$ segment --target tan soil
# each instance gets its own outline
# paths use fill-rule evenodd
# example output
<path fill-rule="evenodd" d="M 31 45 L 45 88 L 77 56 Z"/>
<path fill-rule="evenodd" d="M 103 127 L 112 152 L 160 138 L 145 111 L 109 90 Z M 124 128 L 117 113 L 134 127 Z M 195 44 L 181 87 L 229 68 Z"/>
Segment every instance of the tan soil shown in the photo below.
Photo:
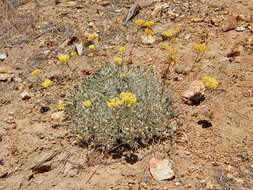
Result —
<path fill-rule="evenodd" d="M 125 45 L 128 50 L 128 61 L 133 63 L 155 68 L 159 73 L 163 73 L 166 63 L 166 53 L 160 49 L 162 42 L 158 40 L 153 44 L 148 46 L 141 43 L 141 31 L 137 31 L 136 27 L 131 24 L 127 27 L 123 26 L 122 22 L 132 2 L 125 0 L 98 1 L 94 0 L 60 1 L 56 6 L 53 0 L 31 1 L 11 1 L 18 2 L 15 7 L 6 11 L 6 7 L 0 10 L 0 52 L 8 52 L 8 58 L 0 64 L 9 66 L 15 70 L 16 80 L 9 82 L 0 82 L 0 190 L 19 189 L 85 190 L 124 189 L 169 189 L 173 190 L 194 189 L 253 189 L 253 0 L 232 1 L 228 0 L 210 1 L 202 0 L 163 1 L 175 7 L 175 12 L 182 16 L 170 21 L 171 15 L 165 11 L 162 15 L 154 18 L 149 17 L 157 2 L 153 1 L 142 1 L 143 6 L 137 18 L 152 19 L 161 27 L 179 25 L 183 28 L 183 32 L 177 37 L 170 41 L 171 45 L 177 48 L 179 56 L 179 63 L 189 65 L 193 64 L 194 56 L 192 49 L 194 43 L 207 42 L 209 49 L 202 61 L 201 67 L 196 67 L 186 75 L 179 75 L 175 73 L 175 65 L 170 66 L 166 81 L 173 93 L 173 100 L 180 123 L 177 134 L 172 144 L 168 142 L 152 146 L 149 150 L 141 150 L 138 154 L 142 159 L 133 164 L 128 164 L 125 160 L 101 159 L 101 155 L 87 152 L 85 148 L 78 146 L 77 139 L 69 130 L 66 125 L 51 120 L 51 114 L 56 111 L 55 106 L 58 100 L 63 98 L 68 89 L 79 82 L 84 75 L 95 71 L 100 65 L 111 61 L 119 46 Z M 73 46 L 66 43 L 73 37 L 80 39 L 84 36 L 84 31 L 98 32 L 101 37 L 95 57 L 90 58 L 85 55 L 71 60 L 70 66 L 76 72 L 71 72 L 67 67 L 58 64 L 55 58 L 58 52 L 69 52 Z M 182 92 L 186 90 L 194 79 L 198 79 L 205 75 L 214 76 L 219 82 L 219 90 L 206 92 L 206 99 L 198 106 L 187 106 L 181 99 Z M 153 157 L 172 159 L 174 165 L 175 179 L 169 181 L 159 182 L 154 181 L 148 172 L 148 161 Z M 44 73 L 41 79 L 50 78 L 56 83 L 53 87 L 45 90 L 41 89 L 39 81 L 32 79 L 30 72 L 37 67 L 43 69 Z M 226 19 L 228 15 L 239 16 L 238 26 L 245 26 L 245 31 L 241 32 L 234 30 L 223 32 L 223 28 L 227 23 Z M 202 128 L 197 122 L 203 119 L 210 120 L 213 126 L 209 128 Z M 239 56 L 228 58 L 226 54 L 237 47 L 241 47 Z M 20 95 L 26 89 L 33 96 L 28 100 L 22 100 Z M 47 106 L 51 109 L 45 113 L 40 112 L 41 106 Z M 204 19 L 200 22 L 193 22 L 192 16 Z M 49 160 L 36 169 L 39 160 Z M 0 4 L 2 6 L 8 2 L 3 0 Z M 190 35 L 190 39 L 185 39 L 186 34 Z M 6 29 L 7 24 L 11 28 Z"/>

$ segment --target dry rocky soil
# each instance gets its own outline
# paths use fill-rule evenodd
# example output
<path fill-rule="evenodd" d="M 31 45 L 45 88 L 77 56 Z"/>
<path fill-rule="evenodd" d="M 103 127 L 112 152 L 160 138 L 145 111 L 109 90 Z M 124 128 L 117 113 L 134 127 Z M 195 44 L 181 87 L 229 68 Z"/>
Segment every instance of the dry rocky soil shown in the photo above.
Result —
<path fill-rule="evenodd" d="M 253 0 L 148 0 L 136 1 L 140 6 L 139 13 L 124 26 L 123 21 L 134 2 L 129 0 L 78 0 L 74 1 L 56 0 L 33 1 L 29 0 L 1 0 L 0 5 L 0 52 L 8 56 L 0 61 L 0 190 L 20 189 L 29 190 L 70 190 L 140 189 L 175 190 L 194 189 L 227 190 L 253 190 Z M 99 153 L 89 152 L 78 144 L 78 140 L 61 118 L 51 118 L 52 114 L 57 112 L 56 105 L 74 85 L 79 83 L 84 75 L 91 75 L 102 65 L 110 62 L 120 46 L 127 47 L 125 64 L 140 65 L 154 69 L 161 76 L 172 93 L 173 101 L 177 116 L 175 120 L 177 131 L 172 140 L 153 145 L 137 153 L 138 159 L 133 163 L 125 159 L 104 158 Z M 204 100 L 198 105 L 188 105 L 182 99 L 183 92 L 187 90 L 192 82 L 206 75 L 214 77 L 219 83 L 217 90 L 206 90 Z M 68 66 L 59 64 L 56 58 L 59 53 L 68 53 L 74 50 L 75 44 L 83 40 L 87 32 L 96 32 L 100 37 L 92 57 L 85 48 L 84 54 L 71 59 Z M 175 176 L 172 180 L 155 181 L 149 173 L 149 161 L 152 157 L 172 160 Z M 162 31 L 179 25 L 182 30 L 178 35 L 165 41 L 178 50 L 176 64 L 168 64 L 168 54 L 160 48 L 164 40 L 158 34 Z M 142 44 L 143 31 L 134 25 L 134 19 L 154 20 L 155 24 L 156 40 L 150 44 Z M 200 63 L 194 64 L 195 54 L 191 46 L 197 43 L 204 43 L 209 46 Z M 55 84 L 46 90 L 41 87 L 41 81 L 48 78 Z M 44 71 L 36 80 L 30 73 L 37 68 Z"/>

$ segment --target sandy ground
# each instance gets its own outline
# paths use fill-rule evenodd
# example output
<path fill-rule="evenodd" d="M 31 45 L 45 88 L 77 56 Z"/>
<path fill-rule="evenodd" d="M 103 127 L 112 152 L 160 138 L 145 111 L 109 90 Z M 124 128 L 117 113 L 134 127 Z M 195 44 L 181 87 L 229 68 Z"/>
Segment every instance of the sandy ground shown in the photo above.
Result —
<path fill-rule="evenodd" d="M 140 189 L 176 190 L 193 189 L 248 190 L 253 189 L 253 0 L 232 1 L 227 0 L 215 1 L 196 0 L 168 1 L 140 1 L 141 9 L 136 17 L 155 21 L 157 31 L 178 25 L 183 29 L 179 35 L 168 42 L 178 50 L 178 63 L 188 67 L 194 63 L 193 44 L 206 42 L 209 49 L 199 65 L 186 74 L 179 74 L 175 72 L 176 65 L 171 65 L 165 78 L 166 83 L 173 93 L 173 103 L 176 108 L 178 127 L 177 133 L 172 142 L 164 142 L 138 152 L 139 160 L 132 165 L 123 159 L 115 160 L 110 158 L 104 159 L 100 154 L 88 152 L 85 148 L 78 146 L 77 139 L 63 122 L 58 122 L 51 119 L 51 114 L 57 111 L 55 106 L 73 85 L 78 83 L 84 75 L 90 74 L 103 64 L 111 61 L 119 46 L 127 47 L 128 63 L 154 68 L 160 75 L 167 66 L 167 53 L 160 48 L 163 42 L 160 38 L 150 45 L 143 45 L 140 37 L 144 33 L 131 23 L 125 27 L 122 21 L 133 2 L 122 0 L 57 1 L 42 0 L 38 3 L 31 1 L 9 1 L 11 5 L 7 12 L 6 1 L 1 2 L 0 52 L 5 52 L 9 55 L 4 61 L 0 61 L 0 67 L 8 66 L 13 74 L 11 81 L 0 81 L 0 189 L 7 190 L 11 189 L 38 190 L 68 190 Z M 75 73 L 57 62 L 56 55 L 60 52 L 71 52 L 76 40 L 83 39 L 85 32 L 97 32 L 100 37 L 94 58 L 82 55 L 71 60 L 70 64 Z M 188 106 L 182 100 L 182 94 L 195 79 L 199 79 L 207 74 L 216 78 L 219 83 L 218 89 L 214 91 L 206 91 L 204 100 L 199 106 Z M 175 179 L 158 183 L 150 176 L 148 163 L 151 157 L 172 159 Z M 45 90 L 40 87 L 40 81 L 47 78 L 53 80 L 55 85 Z M 152 16 L 152 12 L 159 3 L 165 3 L 169 6 L 160 14 Z M 30 74 L 37 67 L 44 71 L 39 79 L 32 78 Z M 235 27 L 225 33 L 224 28 L 232 24 L 230 16 L 238 18 Z M 206 120 L 212 122 L 212 127 L 204 128 L 197 122 L 201 120 Z M 27 90 L 31 95 L 30 99 L 23 101 L 19 94 Z M 226 54 L 236 52 L 235 56 L 230 57 Z"/>

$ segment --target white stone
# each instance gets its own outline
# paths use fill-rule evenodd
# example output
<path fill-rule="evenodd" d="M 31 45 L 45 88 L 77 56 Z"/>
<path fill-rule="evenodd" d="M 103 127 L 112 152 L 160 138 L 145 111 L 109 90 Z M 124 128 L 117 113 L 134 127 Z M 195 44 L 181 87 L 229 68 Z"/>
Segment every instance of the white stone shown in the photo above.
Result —
<path fill-rule="evenodd" d="M 187 91 L 184 92 L 183 95 L 182 95 L 185 102 L 186 103 L 191 105 L 195 104 L 199 104 L 200 102 L 204 97 L 205 87 L 202 81 L 198 80 L 194 80 L 196 81 L 193 81 Z"/>
<path fill-rule="evenodd" d="M 78 54 L 80 57 L 83 53 L 83 44 L 79 43 L 81 44 L 76 44 L 75 47 Z"/>
<path fill-rule="evenodd" d="M 56 112 L 51 115 L 51 118 L 56 121 L 63 121 L 64 119 L 64 111 L 59 111 L 61 112 Z"/>
<path fill-rule="evenodd" d="M 243 26 L 238 26 L 235 30 L 238 32 L 242 32 L 246 30 L 247 29 Z"/>
<path fill-rule="evenodd" d="M 22 100 L 26 100 L 31 98 L 31 96 L 29 92 L 27 91 L 23 91 L 20 95 L 22 99 Z"/>
<path fill-rule="evenodd" d="M 0 60 L 2 61 L 6 59 L 7 57 L 8 56 L 4 53 L 1 53 L 0 51 Z"/>
<path fill-rule="evenodd" d="M 174 171 L 172 169 L 172 161 L 165 159 L 161 160 L 154 158 L 152 158 L 149 162 L 150 172 L 153 178 L 158 181 L 167 180 L 173 179 L 175 175 L 174 176 Z"/>
<path fill-rule="evenodd" d="M 155 36 L 149 35 L 143 35 L 142 38 L 142 43 L 146 45 L 151 44 L 153 44 L 156 40 Z"/>

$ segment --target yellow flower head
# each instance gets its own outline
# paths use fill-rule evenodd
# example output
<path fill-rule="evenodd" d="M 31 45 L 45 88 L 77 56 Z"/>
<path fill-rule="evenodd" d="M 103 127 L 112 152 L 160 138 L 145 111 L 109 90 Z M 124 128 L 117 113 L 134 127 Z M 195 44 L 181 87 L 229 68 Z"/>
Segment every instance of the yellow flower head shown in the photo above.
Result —
<path fill-rule="evenodd" d="M 111 109 L 117 108 L 118 107 L 124 104 L 124 101 L 119 98 L 111 98 L 113 99 L 109 99 L 107 102 L 107 106 Z"/>
<path fill-rule="evenodd" d="M 161 46 L 162 49 L 168 50 L 170 47 L 168 43 L 163 43 Z"/>
<path fill-rule="evenodd" d="M 217 89 L 218 85 L 218 81 L 214 78 L 209 76 L 205 76 L 201 79 L 205 87 L 209 89 L 213 90 Z"/>
<path fill-rule="evenodd" d="M 84 102 L 83 100 L 82 106 L 86 108 L 90 108 L 92 106 L 92 102 L 89 100 L 85 100 Z"/>
<path fill-rule="evenodd" d="M 155 34 L 155 32 L 150 28 L 145 28 L 144 32 L 145 32 L 146 35 L 150 36 L 154 36 Z"/>
<path fill-rule="evenodd" d="M 119 64 L 119 66 L 122 62 L 122 58 L 118 56 L 116 56 L 113 58 L 113 62 L 116 64 Z"/>
<path fill-rule="evenodd" d="M 205 53 L 203 52 L 207 51 L 208 48 L 207 47 L 205 44 L 195 44 L 194 46 L 193 44 L 193 49 L 198 53 Z"/>
<path fill-rule="evenodd" d="M 180 26 L 176 26 L 173 33 L 175 34 L 173 35 L 176 35 L 182 31 L 182 28 Z"/>
<path fill-rule="evenodd" d="M 95 33 L 88 33 L 87 36 L 88 41 L 93 41 L 97 39 L 98 37 L 99 36 Z"/>
<path fill-rule="evenodd" d="M 120 47 L 119 50 L 120 53 L 123 54 L 126 52 L 126 48 L 124 47 Z"/>
<path fill-rule="evenodd" d="M 47 88 L 53 85 L 53 81 L 49 79 L 47 79 L 43 81 L 41 85 L 42 85 L 43 88 Z"/>
<path fill-rule="evenodd" d="M 135 20 L 135 25 L 140 26 L 144 26 L 145 25 L 145 21 L 142 19 L 139 19 Z"/>
<path fill-rule="evenodd" d="M 39 76 L 43 71 L 40 69 L 34 69 L 31 73 L 32 76 L 35 77 Z"/>
<path fill-rule="evenodd" d="M 91 50 L 95 50 L 96 48 L 97 47 L 93 44 L 91 45 L 90 45 L 87 47 Z"/>
<path fill-rule="evenodd" d="M 166 31 L 162 32 L 162 37 L 167 38 L 171 38 L 173 35 L 174 34 L 170 31 Z"/>
<path fill-rule="evenodd" d="M 122 92 L 121 94 L 120 92 L 120 97 L 121 99 L 124 103 L 125 105 L 126 103 L 127 107 L 130 107 L 136 104 L 137 100 L 136 96 L 134 96 L 136 95 L 130 92 Z"/>
<path fill-rule="evenodd" d="M 177 52 L 176 48 L 171 47 L 168 43 L 163 43 L 162 46 L 163 49 L 168 50 L 168 53 L 171 55 L 176 55 L 177 53 Z"/>
<path fill-rule="evenodd" d="M 86 56 L 90 57 L 94 57 L 94 53 L 90 53 Z"/>
<path fill-rule="evenodd" d="M 78 55 L 76 51 L 72 51 L 70 54 L 70 57 L 77 57 Z"/>
<path fill-rule="evenodd" d="M 70 56 L 66 54 L 60 54 L 59 56 L 58 54 L 58 59 L 61 64 L 65 64 L 68 63 L 68 62 L 70 58 Z"/>
<path fill-rule="evenodd" d="M 60 100 L 59 99 L 57 106 L 56 107 L 58 111 L 64 111 L 65 110 L 65 106 L 64 101 Z"/>
<path fill-rule="evenodd" d="M 152 28 L 155 24 L 155 22 L 153 21 L 146 21 L 144 25 L 145 27 Z"/>

